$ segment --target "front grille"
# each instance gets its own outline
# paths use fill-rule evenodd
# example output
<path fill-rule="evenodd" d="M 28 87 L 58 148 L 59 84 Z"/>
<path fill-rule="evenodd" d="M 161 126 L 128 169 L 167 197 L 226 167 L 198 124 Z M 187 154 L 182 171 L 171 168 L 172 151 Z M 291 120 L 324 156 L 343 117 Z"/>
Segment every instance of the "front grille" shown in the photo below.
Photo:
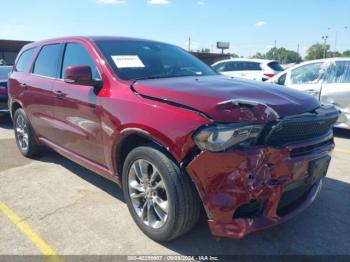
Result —
<path fill-rule="evenodd" d="M 307 155 L 320 149 L 320 148 L 324 148 L 326 146 L 331 146 L 335 143 L 334 142 L 333 138 L 326 141 L 312 145 L 304 147 L 301 147 L 293 149 L 290 153 L 290 157 L 298 157 Z"/>
<path fill-rule="evenodd" d="M 339 114 L 337 110 L 333 108 L 321 108 L 313 113 L 309 113 L 293 117 L 288 117 L 279 121 L 276 125 L 272 127 L 268 133 L 265 138 L 265 144 L 271 146 L 276 147 L 281 146 L 295 142 L 309 139 L 324 135 L 330 132 L 337 119 Z"/>

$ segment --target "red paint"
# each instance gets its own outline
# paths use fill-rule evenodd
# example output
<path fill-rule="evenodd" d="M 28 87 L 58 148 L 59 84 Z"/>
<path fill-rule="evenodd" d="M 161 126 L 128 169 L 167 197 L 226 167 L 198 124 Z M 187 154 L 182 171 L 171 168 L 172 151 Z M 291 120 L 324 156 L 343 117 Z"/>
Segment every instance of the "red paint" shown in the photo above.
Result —
<path fill-rule="evenodd" d="M 134 93 L 130 87 L 133 81 L 123 81 L 116 76 L 93 41 L 101 38 L 71 37 L 51 40 L 29 44 L 23 49 L 36 48 L 35 57 L 43 44 L 74 42 L 84 46 L 97 66 L 103 82 L 102 88 L 97 90 L 88 86 L 66 83 L 61 79 L 51 79 L 26 72 L 12 72 L 9 81 L 10 105 L 20 104 L 28 115 L 38 139 L 74 161 L 120 184 L 117 174 L 117 159 L 119 141 L 131 134 L 137 134 L 149 137 L 169 151 L 175 160 L 180 164 L 195 146 L 192 135 L 200 127 L 217 122 L 244 122 L 264 124 L 271 121 L 278 121 L 278 117 L 290 116 L 312 111 L 320 105 L 311 97 L 289 89 L 279 89 L 262 83 L 228 79 L 220 76 L 200 77 L 187 77 L 138 81 L 134 86 Z M 321 147 L 316 151 L 305 156 L 297 158 L 290 158 L 291 149 L 321 143 L 326 137 L 320 137 L 312 140 L 305 141 L 280 149 L 261 146 L 248 149 L 217 153 L 201 152 L 190 160 L 185 169 L 192 178 L 202 199 L 209 218 L 209 225 L 213 235 L 231 237 L 241 237 L 250 232 L 265 228 L 282 222 L 299 212 L 311 203 L 315 194 L 316 186 L 300 206 L 283 217 L 277 215 L 276 210 L 284 187 L 289 183 L 308 176 L 308 164 L 312 160 L 331 153 L 333 143 Z M 237 207 L 254 199 L 266 199 L 266 206 L 262 216 L 250 219 L 233 219 L 233 215 Z M 235 98 L 258 101 L 262 105 L 252 108 L 217 103 Z M 68 70 L 66 75 L 73 76 L 91 73 L 80 67 Z M 144 96 L 171 101 L 172 103 L 146 98 Z M 21 87 L 21 83 L 27 84 L 27 90 Z M 271 107 L 278 115 L 271 113 Z M 271 180 L 279 185 L 271 185 Z M 110 40 L 119 38 L 105 38 Z"/>

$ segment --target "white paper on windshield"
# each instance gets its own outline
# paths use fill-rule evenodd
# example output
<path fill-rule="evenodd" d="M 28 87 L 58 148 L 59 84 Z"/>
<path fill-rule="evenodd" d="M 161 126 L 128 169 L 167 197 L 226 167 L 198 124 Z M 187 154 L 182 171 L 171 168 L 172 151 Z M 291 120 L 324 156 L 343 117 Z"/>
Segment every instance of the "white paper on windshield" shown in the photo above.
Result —
<path fill-rule="evenodd" d="M 118 55 L 114 56 L 111 56 L 115 64 L 118 68 L 141 68 L 145 67 L 143 63 L 137 55 Z"/>

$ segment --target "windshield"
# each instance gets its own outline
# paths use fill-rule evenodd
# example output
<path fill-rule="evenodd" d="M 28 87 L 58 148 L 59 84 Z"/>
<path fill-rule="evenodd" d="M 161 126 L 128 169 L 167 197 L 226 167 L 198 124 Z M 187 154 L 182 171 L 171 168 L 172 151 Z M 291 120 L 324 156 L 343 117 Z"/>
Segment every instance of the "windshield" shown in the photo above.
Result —
<path fill-rule="evenodd" d="M 11 66 L 0 66 L 0 80 L 7 80 L 8 78 L 8 74 L 11 72 L 12 68 Z"/>
<path fill-rule="evenodd" d="M 216 72 L 196 58 L 180 48 L 175 46 L 160 43 L 144 41 L 118 41 L 97 41 L 96 44 L 102 52 L 117 75 L 124 80 L 131 80 L 153 78 L 164 78 L 184 76 L 200 76 L 215 75 Z"/>

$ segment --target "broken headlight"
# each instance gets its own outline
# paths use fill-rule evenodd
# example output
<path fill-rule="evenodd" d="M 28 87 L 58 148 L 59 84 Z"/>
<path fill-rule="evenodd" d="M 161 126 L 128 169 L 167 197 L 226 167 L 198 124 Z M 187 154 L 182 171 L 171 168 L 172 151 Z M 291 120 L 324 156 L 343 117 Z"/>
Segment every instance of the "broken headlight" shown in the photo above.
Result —
<path fill-rule="evenodd" d="M 244 146 L 250 145 L 255 142 L 263 128 L 263 125 L 249 125 L 235 124 L 223 125 L 219 125 L 209 126 L 201 129 L 195 133 L 193 137 L 196 144 L 201 150 L 206 150 L 216 152 L 220 151 L 224 151 L 234 146 Z"/>

